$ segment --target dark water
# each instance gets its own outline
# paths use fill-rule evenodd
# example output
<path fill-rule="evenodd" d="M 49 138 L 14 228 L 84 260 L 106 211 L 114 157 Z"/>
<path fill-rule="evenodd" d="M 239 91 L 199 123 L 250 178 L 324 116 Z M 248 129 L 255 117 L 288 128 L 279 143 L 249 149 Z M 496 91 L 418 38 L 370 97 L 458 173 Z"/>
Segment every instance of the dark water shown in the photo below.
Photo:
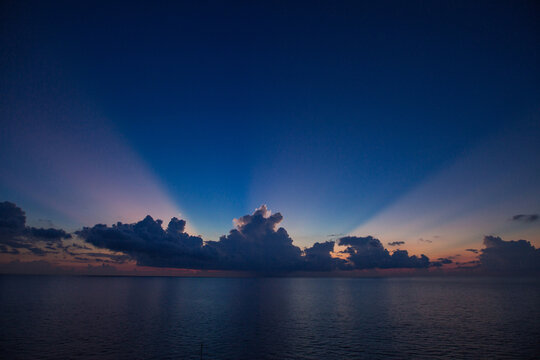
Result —
<path fill-rule="evenodd" d="M 200 359 L 200 343 L 203 342 L 203 359 L 318 359 L 407 358 L 441 359 L 468 358 L 540 358 L 540 282 L 529 279 L 458 279 L 454 278 L 382 279 L 340 279 L 272 278 L 248 279 L 97 277 L 54 277 L 0 276 L 0 357 L 4 359 L 18 358 L 35 359 L 55 358 L 108 359 Z"/>

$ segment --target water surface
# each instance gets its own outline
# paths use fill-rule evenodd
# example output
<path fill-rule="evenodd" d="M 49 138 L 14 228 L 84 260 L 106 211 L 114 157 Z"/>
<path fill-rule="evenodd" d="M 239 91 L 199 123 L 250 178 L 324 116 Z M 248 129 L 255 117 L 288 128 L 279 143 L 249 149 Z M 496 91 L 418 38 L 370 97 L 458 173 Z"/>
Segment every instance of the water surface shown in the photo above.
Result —
<path fill-rule="evenodd" d="M 3 313 L 0 322 L 0 357 L 4 359 L 200 359 L 200 346 L 202 342 L 204 359 L 312 359 L 415 358 L 419 359 L 492 358 L 524 359 L 540 357 L 540 282 L 534 279 L 460 278 L 407 278 L 373 279 L 311 278 L 201 278 L 0 276 L 0 305 Z"/>

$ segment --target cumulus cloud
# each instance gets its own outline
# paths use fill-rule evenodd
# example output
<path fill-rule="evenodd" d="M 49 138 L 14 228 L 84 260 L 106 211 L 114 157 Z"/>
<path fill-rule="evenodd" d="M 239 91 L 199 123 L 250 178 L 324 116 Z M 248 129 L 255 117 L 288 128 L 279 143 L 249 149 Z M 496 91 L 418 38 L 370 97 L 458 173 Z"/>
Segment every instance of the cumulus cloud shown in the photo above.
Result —
<path fill-rule="evenodd" d="M 429 266 L 429 259 L 423 255 L 419 257 L 408 255 L 407 251 L 397 250 L 391 255 L 377 239 L 370 238 L 372 242 L 378 243 L 377 251 L 371 251 L 361 244 L 363 238 L 345 237 L 340 239 L 340 244 L 348 246 L 345 252 L 351 256 L 347 260 L 332 256 L 335 241 L 321 242 L 303 250 L 293 244 L 293 241 L 284 228 L 279 226 L 283 218 L 280 213 L 273 214 L 263 205 L 252 213 L 234 220 L 235 228 L 218 240 L 205 242 L 200 238 L 185 233 L 185 220 L 172 219 L 165 231 L 162 226 L 162 222 L 148 216 L 140 222 L 132 224 L 118 223 L 110 227 L 102 224 L 80 230 L 77 234 L 87 242 L 97 247 L 123 253 L 136 261 L 138 265 L 192 269 L 233 270 L 269 273 L 299 271 L 324 271 L 381 268 L 420 268 Z"/>
<path fill-rule="evenodd" d="M 340 239 L 339 244 L 347 247 L 343 252 L 349 255 L 349 260 L 355 269 L 365 269 L 380 268 L 384 269 L 391 268 L 427 268 L 430 264 L 429 258 L 424 255 L 418 257 L 414 255 L 409 257 L 407 250 L 397 250 L 390 254 L 383 246 L 379 240 L 370 236 L 364 237 L 348 236 Z"/>
<path fill-rule="evenodd" d="M 229 234 L 220 238 L 217 242 L 211 241 L 206 243 L 206 247 L 211 249 L 222 269 L 231 270 L 275 271 L 292 271 L 301 269 L 302 257 L 302 250 L 294 245 L 286 230 L 278 225 L 284 219 L 280 213 L 271 214 L 264 204 L 251 215 L 247 215 L 235 220 L 236 229 L 231 230 Z"/>
<path fill-rule="evenodd" d="M 150 215 L 135 224 L 124 224 L 120 222 L 110 227 L 102 224 L 84 228 L 76 233 L 87 242 L 97 247 L 123 253 L 136 260 L 139 265 L 159 267 L 179 267 L 192 268 L 202 264 L 203 255 L 202 246 L 203 242 L 200 237 L 190 235 L 184 232 L 185 221 L 175 218 L 171 219 L 166 230 L 163 229 L 161 220 L 154 220 Z"/>
<path fill-rule="evenodd" d="M 347 269 L 347 262 L 343 259 L 332 257 L 331 254 L 333 252 L 335 243 L 334 241 L 327 241 L 322 243 L 316 243 L 310 248 L 305 249 L 305 264 L 306 262 L 305 270 L 312 271 L 331 271 L 337 269 Z"/>
<path fill-rule="evenodd" d="M 0 245 L 1 243 L 0 253 L 16 254 L 20 253 L 20 249 L 26 249 L 32 254 L 41 256 L 51 251 L 37 245 L 40 242 L 48 242 L 47 247 L 52 248 L 51 243 L 59 242 L 63 239 L 68 239 L 72 236 L 61 229 L 47 228 L 49 229 L 30 227 L 26 226 L 26 215 L 24 211 L 13 203 L 6 201 L 0 203 Z"/>
<path fill-rule="evenodd" d="M 405 242 L 403 241 L 396 241 L 392 242 L 388 242 L 387 244 L 390 246 L 399 246 L 405 244 Z"/>
<path fill-rule="evenodd" d="M 136 223 L 126 224 L 119 222 L 111 226 L 100 224 L 75 232 L 80 239 L 96 248 L 105 249 L 111 252 L 104 253 L 91 251 L 89 247 L 75 243 L 65 244 L 61 241 L 72 237 L 62 229 L 26 227 L 26 214 L 13 203 L 5 202 L 0 204 L 0 253 L 16 255 L 22 250 L 35 255 L 63 252 L 76 260 L 121 263 L 131 260 L 142 266 L 206 270 L 227 270 L 263 273 L 274 273 L 298 271 L 327 271 L 384 268 L 425 268 L 430 266 L 430 260 L 424 255 L 411 257 L 406 250 L 397 250 L 391 253 L 385 249 L 379 240 L 371 237 L 343 237 L 336 241 L 347 248 L 341 253 L 349 256 L 334 256 L 335 241 L 318 242 L 303 250 L 296 246 L 286 230 L 279 226 L 283 218 L 280 213 L 273 214 L 263 205 L 252 213 L 234 220 L 235 227 L 226 235 L 221 236 L 218 241 L 204 241 L 200 236 L 192 236 L 185 232 L 186 222 L 180 219 L 172 218 L 165 229 L 162 221 L 148 216 Z M 394 242 L 398 245 L 404 242 Z"/>
<path fill-rule="evenodd" d="M 528 274 L 540 272 L 540 249 L 536 249 L 529 241 L 523 240 L 515 240 L 505 241 L 499 237 L 491 236 L 486 236 L 484 239 L 485 248 L 481 250 L 479 257 L 479 264 L 481 268 L 489 272 L 509 274 Z"/>
<path fill-rule="evenodd" d="M 537 221 L 539 219 L 539 215 L 537 214 L 517 214 L 519 215 L 514 215 L 512 218 L 513 221 L 523 222 L 528 223 Z"/>

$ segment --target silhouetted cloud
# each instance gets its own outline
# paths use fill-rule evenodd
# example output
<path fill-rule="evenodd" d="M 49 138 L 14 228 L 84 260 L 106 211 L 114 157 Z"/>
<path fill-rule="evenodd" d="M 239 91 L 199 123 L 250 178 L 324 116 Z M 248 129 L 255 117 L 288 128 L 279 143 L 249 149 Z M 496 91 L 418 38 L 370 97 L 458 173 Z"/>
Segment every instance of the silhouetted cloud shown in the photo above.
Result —
<path fill-rule="evenodd" d="M 431 243 L 434 241 L 427 239 L 419 238 L 418 241 L 427 243 Z"/>
<path fill-rule="evenodd" d="M 154 220 L 150 215 L 138 222 L 130 224 L 117 223 L 111 226 L 100 224 L 85 228 L 75 233 L 81 238 L 67 244 L 61 241 L 72 236 L 63 230 L 51 228 L 47 229 L 26 226 L 26 217 L 24 211 L 11 202 L 2 202 L 0 206 L 0 254 L 17 255 L 27 253 L 40 256 L 61 251 L 75 260 L 119 264 L 132 260 L 142 266 L 186 269 L 248 271 L 262 274 L 298 271 L 320 271 L 440 267 L 453 263 L 454 255 L 432 261 L 425 255 L 411 255 L 405 250 L 388 251 L 375 237 L 344 236 L 336 242 L 345 247 L 340 257 L 333 254 L 336 241 L 319 242 L 303 250 L 296 246 L 286 230 L 279 226 L 283 218 L 280 213 L 273 214 L 263 205 L 252 213 L 235 220 L 235 227 L 226 235 L 220 237 L 218 241 L 205 241 L 200 237 L 185 233 L 186 221 L 172 217 L 165 230 L 161 220 Z M 479 259 L 471 262 L 454 262 L 460 268 L 483 270 L 489 273 L 520 274 L 540 271 L 540 251 L 525 240 L 505 241 L 498 237 L 486 236 L 484 240 L 485 249 L 465 249 L 479 255 Z M 111 251 L 102 253 L 77 242 L 81 240 L 98 248 Z M 403 241 L 388 242 L 389 247 L 403 245 Z M 418 239 L 424 243 L 432 240 Z"/>
<path fill-rule="evenodd" d="M 211 251 L 217 261 L 219 269 L 230 270 L 244 270 L 264 272 L 301 270 L 303 257 L 301 249 L 294 245 L 285 228 L 276 226 L 284 219 L 280 213 L 271 214 L 264 204 L 251 215 L 247 215 L 235 220 L 236 228 L 230 231 L 228 235 L 221 237 L 219 241 L 208 241 L 205 246 Z"/>
<path fill-rule="evenodd" d="M 154 220 L 150 215 L 135 224 L 124 224 L 119 222 L 111 227 L 101 224 L 90 227 L 86 227 L 76 233 L 81 237 L 94 246 L 111 250 L 117 252 L 122 252 L 137 261 L 138 265 L 161 267 L 179 267 L 192 268 L 202 264 L 203 255 L 202 248 L 203 241 L 200 237 L 192 236 L 184 232 L 185 221 L 175 218 L 171 219 L 166 230 L 162 229 L 162 220 Z"/>
<path fill-rule="evenodd" d="M 435 267 L 440 267 L 444 265 L 451 264 L 453 263 L 453 260 L 449 258 L 438 258 L 437 261 L 434 261 L 430 263 L 430 266 Z"/>
<path fill-rule="evenodd" d="M 31 236 L 35 237 L 41 240 L 50 240 L 48 241 L 55 240 L 68 239 L 72 236 L 64 231 L 65 230 L 59 229 L 50 228 L 46 229 L 42 228 L 37 228 L 31 227 L 33 228 L 29 228 L 29 229 Z"/>
<path fill-rule="evenodd" d="M 429 258 L 424 255 L 418 257 L 414 255 L 409 257 L 407 250 L 397 250 L 390 254 L 383 246 L 379 240 L 370 236 L 364 237 L 348 236 L 340 239 L 339 244 L 343 246 L 348 246 L 343 252 L 349 254 L 349 260 L 355 269 L 390 268 L 427 268 L 430 264 Z"/>
<path fill-rule="evenodd" d="M 316 243 L 310 248 L 305 249 L 305 264 L 306 262 L 305 270 L 312 271 L 331 271 L 337 269 L 346 269 L 346 261 L 339 258 L 335 258 L 331 256 L 331 252 L 333 252 L 335 243 L 334 241 L 327 241 L 322 243 Z"/>
<path fill-rule="evenodd" d="M 26 229 L 25 222 L 26 224 L 26 218 L 25 214 L 22 209 L 18 207 L 13 203 L 5 201 L 5 202 L 0 203 L 0 241 L 12 241 L 17 237 L 23 235 Z"/>
<path fill-rule="evenodd" d="M 360 243 L 362 238 L 346 237 L 340 239 L 340 244 L 348 246 L 346 252 L 350 254 L 349 261 L 331 256 L 336 242 L 332 241 L 317 243 L 303 251 L 295 245 L 285 229 L 278 226 L 284 217 L 279 213 L 273 214 L 263 205 L 253 213 L 235 220 L 235 228 L 217 241 L 204 241 L 199 237 L 191 236 L 185 232 L 185 221 L 173 218 L 169 224 L 167 230 L 163 230 L 161 220 L 155 220 L 148 216 L 142 221 L 132 224 L 118 223 L 110 227 L 102 224 L 83 229 L 76 234 L 94 246 L 125 254 L 136 261 L 138 265 L 160 267 L 218 270 L 235 270 L 268 273 L 299 271 L 325 271 L 376 268 L 395 268 L 399 267 L 420 268 L 429 266 L 429 259 L 423 255 L 419 258 L 415 256 L 409 256 L 407 251 L 398 250 L 391 254 L 383 247 L 377 239 L 371 239 L 380 245 L 380 253 L 369 252 L 370 256 L 366 256 L 365 249 Z"/>
<path fill-rule="evenodd" d="M 514 221 L 525 222 L 534 222 L 538 220 L 539 219 L 539 215 L 537 214 L 519 214 L 512 217 L 513 222 Z"/>
<path fill-rule="evenodd" d="M 540 272 L 540 249 L 536 249 L 530 242 L 525 240 L 509 241 L 505 241 L 499 237 L 491 236 L 486 236 L 484 239 L 485 248 L 480 251 L 479 259 L 481 268 L 489 272 L 508 274 L 528 274 Z"/>
<path fill-rule="evenodd" d="M 44 241 L 49 242 L 48 246 L 51 247 L 50 242 L 59 242 L 63 239 L 71 238 L 71 235 L 60 229 L 49 228 L 49 229 L 30 227 L 26 227 L 26 215 L 24 211 L 13 203 L 5 201 L 0 203 L 0 244 L 4 245 L 0 251 L 1 253 L 18 254 L 19 249 L 25 249 L 36 255 L 42 256 L 49 252 L 49 251 L 38 246 L 36 243 Z"/>

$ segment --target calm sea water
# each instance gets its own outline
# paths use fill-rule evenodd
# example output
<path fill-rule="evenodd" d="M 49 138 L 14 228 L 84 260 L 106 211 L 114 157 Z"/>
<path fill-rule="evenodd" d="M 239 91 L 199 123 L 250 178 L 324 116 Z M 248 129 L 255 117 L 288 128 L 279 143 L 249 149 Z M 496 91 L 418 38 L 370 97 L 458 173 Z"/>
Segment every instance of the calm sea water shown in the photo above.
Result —
<path fill-rule="evenodd" d="M 5 359 L 68 359 L 200 359 L 200 348 L 203 343 L 203 359 L 302 359 L 423 358 L 427 359 L 484 358 L 540 358 L 540 283 L 533 279 L 475 279 L 445 278 L 363 279 L 263 278 L 234 279 L 192 278 L 0 276 L 0 358 Z"/>

